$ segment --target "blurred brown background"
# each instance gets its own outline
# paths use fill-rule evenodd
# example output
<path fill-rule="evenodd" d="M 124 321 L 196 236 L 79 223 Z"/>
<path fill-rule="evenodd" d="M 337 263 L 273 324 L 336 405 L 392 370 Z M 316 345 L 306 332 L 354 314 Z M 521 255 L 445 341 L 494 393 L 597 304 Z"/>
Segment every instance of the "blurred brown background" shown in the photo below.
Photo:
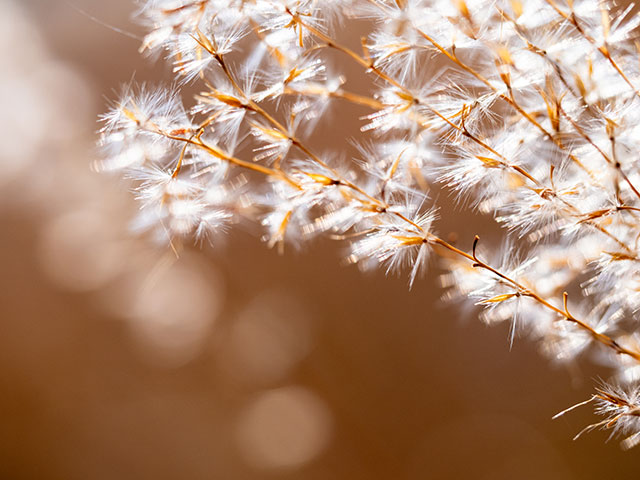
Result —
<path fill-rule="evenodd" d="M 76 9 L 80 8 L 100 21 L 142 36 L 130 19 L 135 5 L 127 0 L 104 2 L 96 0 L 0 0 L 0 59 L 3 73 L 0 83 L 0 478 L 5 479 L 339 479 L 632 479 L 640 473 L 639 451 L 623 452 L 601 432 L 571 442 L 571 437 L 594 418 L 587 409 L 553 422 L 550 416 L 590 395 L 593 378 L 607 373 L 586 364 L 572 372 L 549 364 L 526 339 L 519 339 L 509 352 L 508 327 L 488 329 L 474 319 L 474 312 L 441 304 L 436 268 L 409 293 L 405 278 L 385 278 L 381 272 L 364 274 L 340 263 L 341 247 L 329 242 L 314 242 L 301 252 L 287 251 L 283 257 L 265 247 L 251 228 L 232 230 L 223 245 L 185 252 L 179 260 L 133 236 L 126 230 L 134 207 L 126 186 L 116 179 L 92 173 L 98 116 L 122 81 L 171 81 L 168 66 L 139 58 L 138 41 L 101 25 Z M 462 228 L 445 202 L 441 232 L 459 231 L 461 246 L 472 232 L 485 229 L 481 218 Z M 356 129 L 360 112 L 353 111 L 344 129 Z"/>

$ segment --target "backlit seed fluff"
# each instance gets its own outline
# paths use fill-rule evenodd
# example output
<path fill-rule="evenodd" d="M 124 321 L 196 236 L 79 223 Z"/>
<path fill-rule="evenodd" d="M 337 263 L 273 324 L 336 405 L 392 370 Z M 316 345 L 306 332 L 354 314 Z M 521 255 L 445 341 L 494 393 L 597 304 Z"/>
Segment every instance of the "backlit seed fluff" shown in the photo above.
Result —
<path fill-rule="evenodd" d="M 640 350 L 637 334 L 640 305 L 640 67 L 637 45 L 640 17 L 608 0 L 149 0 L 140 7 L 139 17 L 149 29 L 140 50 L 163 55 L 172 63 L 176 79 L 172 87 L 129 86 L 103 118 L 100 169 L 129 177 L 141 208 L 135 226 L 176 248 L 185 241 L 211 240 L 237 222 L 255 221 L 269 247 L 302 246 L 320 234 L 345 242 L 348 260 L 365 268 L 380 265 L 387 271 L 405 271 L 413 287 L 428 265 L 439 259 L 446 298 L 466 297 L 483 308 L 480 318 L 489 323 L 507 321 L 511 326 L 510 342 L 519 334 L 530 335 L 553 361 L 567 362 L 585 354 L 613 369 L 614 386 L 599 386 L 592 400 L 606 420 L 593 424 L 624 434 L 626 448 L 635 445 L 640 437 L 638 394 Z M 432 189 L 449 192 L 461 207 L 496 220 L 507 240 L 497 247 L 469 238 L 458 247 L 439 237 L 437 212 L 442 212 Z M 331 118 L 358 110 L 359 134 L 347 140 L 357 148 L 348 151 Z M 365 39 L 356 43 L 342 35 L 343 26 L 356 21 L 368 28 Z M 200 89 L 194 100 L 184 106 L 181 91 L 186 85 Z M 325 131 L 319 148 L 314 132 Z"/>

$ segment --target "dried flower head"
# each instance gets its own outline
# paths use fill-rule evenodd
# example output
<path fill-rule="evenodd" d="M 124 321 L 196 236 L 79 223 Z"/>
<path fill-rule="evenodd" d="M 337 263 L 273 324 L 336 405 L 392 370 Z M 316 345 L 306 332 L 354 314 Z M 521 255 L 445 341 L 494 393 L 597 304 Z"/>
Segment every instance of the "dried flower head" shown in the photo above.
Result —
<path fill-rule="evenodd" d="M 134 182 L 141 209 L 137 225 L 167 242 L 208 236 L 237 221 L 252 219 L 263 226 L 269 246 L 299 245 L 322 233 L 349 243 L 349 260 L 364 267 L 382 264 L 387 271 L 406 270 L 412 286 L 435 252 L 449 271 L 443 279 L 448 298 L 469 297 L 486 308 L 481 316 L 486 322 L 511 321 L 511 342 L 520 331 L 530 334 L 555 361 L 569 361 L 586 352 L 615 370 L 614 375 L 629 382 L 627 387 L 603 387 L 594 397 L 609 426 L 635 438 L 640 430 L 635 411 L 640 349 L 634 339 L 640 305 L 640 169 L 635 153 L 640 149 L 640 66 L 636 39 L 640 18 L 606 0 L 153 0 L 144 2 L 139 14 L 149 29 L 141 50 L 165 53 L 173 63 L 177 84 L 194 83 L 202 89 L 193 106 L 183 107 L 177 86 L 167 89 L 127 88 L 103 120 L 104 170 L 120 170 Z M 437 236 L 437 203 L 427 195 L 434 184 L 451 191 L 461 204 L 496 219 L 509 241 L 485 255 L 477 237 L 470 252 L 459 248 Z M 327 137 L 325 152 L 312 148 L 311 135 L 343 101 L 364 109 L 356 162 L 331 149 L 333 141 Z M 370 31 L 358 48 L 345 44 L 339 33 L 339 24 L 346 18 L 366 21 Z M 357 66 L 373 80 L 369 85 L 353 90 L 346 63 Z"/>

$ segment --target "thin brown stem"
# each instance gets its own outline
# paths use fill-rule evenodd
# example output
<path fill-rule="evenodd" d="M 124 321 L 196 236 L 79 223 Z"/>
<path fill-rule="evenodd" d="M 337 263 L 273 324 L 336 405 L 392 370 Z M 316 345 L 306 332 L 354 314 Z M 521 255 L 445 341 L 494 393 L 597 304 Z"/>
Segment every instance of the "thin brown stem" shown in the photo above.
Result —
<path fill-rule="evenodd" d="M 322 96 L 341 99 L 351 103 L 355 105 L 367 107 L 373 110 L 379 111 L 387 107 L 385 104 L 373 98 L 346 91 L 342 89 L 334 90 L 329 90 L 319 86 L 317 87 L 308 87 L 303 90 L 299 90 L 287 87 L 284 91 L 284 94 L 290 95 L 311 96 Z"/>
<path fill-rule="evenodd" d="M 584 321 L 579 319 L 570 313 L 567 306 L 568 294 L 563 294 L 564 307 L 560 308 L 555 306 L 546 300 L 533 290 L 504 274 L 477 257 L 475 250 L 479 237 L 474 241 L 474 250 L 473 254 L 469 254 L 461 250 L 436 236 L 430 236 L 430 240 L 434 243 L 472 262 L 474 267 L 481 268 L 488 271 L 502 279 L 515 288 L 519 294 L 533 299 L 541 305 L 559 315 L 564 319 L 574 324 L 589 333 L 594 340 L 603 345 L 613 350 L 618 354 L 625 355 L 640 363 L 640 353 L 622 345 L 608 335 L 598 332 Z"/>

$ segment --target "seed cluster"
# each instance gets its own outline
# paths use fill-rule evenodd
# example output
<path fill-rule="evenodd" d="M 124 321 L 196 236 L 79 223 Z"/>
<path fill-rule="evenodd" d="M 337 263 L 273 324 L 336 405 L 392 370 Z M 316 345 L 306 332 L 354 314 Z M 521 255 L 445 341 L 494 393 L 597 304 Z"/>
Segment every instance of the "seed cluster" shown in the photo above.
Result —
<path fill-rule="evenodd" d="M 387 271 L 408 270 L 410 287 L 423 272 L 432 253 L 437 253 L 449 272 L 442 278 L 448 297 L 463 295 L 486 307 L 480 316 L 489 323 L 511 321 L 511 333 L 527 332 L 553 360 L 569 361 L 586 352 L 615 370 L 610 385 L 601 386 L 591 399 L 607 420 L 594 425 L 624 432 L 626 448 L 640 442 L 639 400 L 636 386 L 640 378 L 640 340 L 636 324 L 640 301 L 640 44 L 637 40 L 640 17 L 604 0 L 157 0 L 143 4 L 138 15 L 150 29 L 140 50 L 167 54 L 177 78 L 174 88 L 127 87 L 103 119 L 101 170 L 121 171 L 134 182 L 141 208 L 135 226 L 174 246 L 187 239 L 210 240 L 238 221 L 259 221 L 269 246 L 297 245 L 326 233 L 349 244 L 348 260 L 365 267 L 382 264 Z M 498 251 L 484 253 L 477 239 L 467 253 L 436 235 L 437 204 L 427 193 L 434 183 L 451 190 L 466 205 L 504 225 L 507 240 Z M 317 151 L 309 146 L 311 132 L 346 102 L 367 109 L 356 143 L 360 158 L 348 160 L 335 151 Z M 354 20 L 369 26 L 368 36 L 356 47 L 343 43 L 337 32 Z M 197 83 L 201 91 L 190 108 L 181 103 L 181 87 Z M 373 80 L 371 89 L 349 79 L 354 64 Z"/>

